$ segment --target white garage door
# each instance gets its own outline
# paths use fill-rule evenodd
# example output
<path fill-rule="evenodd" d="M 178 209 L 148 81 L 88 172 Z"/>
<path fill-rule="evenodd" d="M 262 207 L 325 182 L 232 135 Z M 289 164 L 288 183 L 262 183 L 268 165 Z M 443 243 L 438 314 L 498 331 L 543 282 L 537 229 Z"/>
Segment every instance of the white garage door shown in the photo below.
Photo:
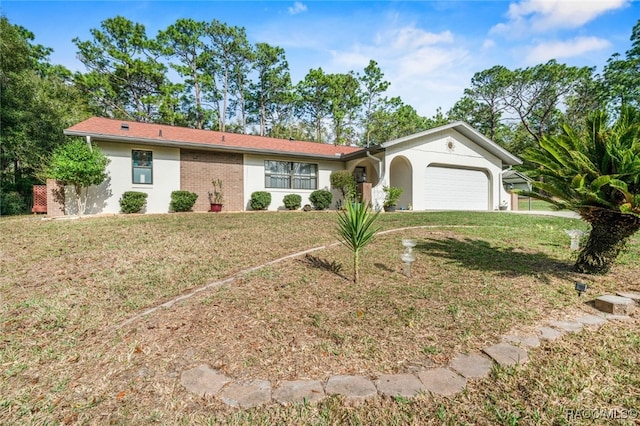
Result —
<path fill-rule="evenodd" d="M 488 175 L 484 172 L 479 170 L 461 169 L 447 167 L 429 166 L 426 171 L 425 193 L 427 210 L 489 210 L 489 195 L 490 189 Z"/>

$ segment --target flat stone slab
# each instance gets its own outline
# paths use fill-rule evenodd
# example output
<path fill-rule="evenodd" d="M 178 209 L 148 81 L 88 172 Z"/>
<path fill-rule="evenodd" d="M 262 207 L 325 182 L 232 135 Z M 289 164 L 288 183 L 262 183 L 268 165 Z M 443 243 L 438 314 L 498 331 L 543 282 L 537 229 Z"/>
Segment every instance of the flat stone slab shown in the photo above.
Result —
<path fill-rule="evenodd" d="M 216 370 L 210 368 L 206 365 L 200 365 L 200 366 L 184 371 L 181 377 L 181 383 L 188 391 L 202 396 L 209 395 L 216 395 L 231 379 L 223 374 L 221 374 Z"/>
<path fill-rule="evenodd" d="M 526 347 L 540 347 L 540 339 L 536 336 L 524 336 L 512 335 L 503 336 L 503 342 L 519 345 Z"/>
<path fill-rule="evenodd" d="M 427 391 L 442 396 L 452 396 L 462 391 L 466 386 L 466 379 L 450 369 L 446 368 L 435 368 L 419 372 L 418 376 L 424 385 Z"/>
<path fill-rule="evenodd" d="M 233 407 L 248 408 L 256 407 L 271 402 L 271 387 L 270 382 L 263 380 L 249 380 L 251 381 L 233 382 L 226 386 L 219 394 L 220 399 L 226 404 Z"/>
<path fill-rule="evenodd" d="M 626 321 L 631 319 L 633 317 L 631 317 L 627 315 L 618 315 L 602 312 L 596 315 L 600 316 L 604 319 L 608 321 Z"/>
<path fill-rule="evenodd" d="M 640 293 L 630 292 L 617 292 L 616 294 L 617 296 L 632 299 L 636 304 L 640 304 Z"/>
<path fill-rule="evenodd" d="M 287 405 L 304 402 L 308 402 L 313 403 L 321 401 L 325 396 L 324 390 L 320 381 L 312 380 L 296 380 L 294 381 L 284 381 L 279 387 L 273 391 L 273 399 L 283 405 Z"/>
<path fill-rule="evenodd" d="M 511 366 L 519 364 L 524 364 L 528 359 L 527 351 L 523 349 L 507 343 L 501 343 L 485 348 L 483 351 L 501 366 Z"/>
<path fill-rule="evenodd" d="M 540 336 L 540 339 L 546 340 L 553 341 L 557 339 L 563 335 L 563 332 L 559 330 L 550 327 L 544 326 L 543 327 L 539 327 L 537 330 Z"/>
<path fill-rule="evenodd" d="M 600 311 L 612 314 L 619 315 L 626 315 L 630 314 L 633 309 L 635 304 L 633 300 L 629 298 L 612 295 L 604 295 L 599 297 L 595 301 L 595 307 Z"/>
<path fill-rule="evenodd" d="M 450 368 L 466 378 L 479 378 L 488 376 L 494 363 L 488 358 L 479 354 L 460 354 L 455 358 L 453 359 L 449 365 Z"/>
<path fill-rule="evenodd" d="M 561 330 L 570 333 L 575 333 L 581 331 L 584 325 L 579 322 L 565 321 L 553 321 L 549 323 L 550 326 Z"/>
<path fill-rule="evenodd" d="M 586 326 L 598 327 L 604 324 L 606 321 L 603 317 L 594 315 L 590 315 L 588 314 L 574 319 L 578 322 L 585 325 Z"/>
<path fill-rule="evenodd" d="M 374 382 L 377 389 L 380 394 L 391 397 L 401 396 L 404 397 L 412 397 L 425 390 L 425 387 L 418 377 L 413 374 L 381 374 Z"/>
<path fill-rule="evenodd" d="M 377 389 L 371 380 L 363 376 L 353 376 L 337 375 L 329 378 L 325 386 L 325 391 L 327 395 L 334 394 L 338 394 L 344 396 L 347 400 L 356 401 L 362 401 L 377 397 Z"/>

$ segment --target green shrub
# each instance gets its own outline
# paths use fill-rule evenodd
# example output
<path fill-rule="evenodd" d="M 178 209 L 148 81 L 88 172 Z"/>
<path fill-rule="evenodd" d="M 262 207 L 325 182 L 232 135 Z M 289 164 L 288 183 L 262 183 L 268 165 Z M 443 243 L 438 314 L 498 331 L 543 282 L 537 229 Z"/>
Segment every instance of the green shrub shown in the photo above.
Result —
<path fill-rule="evenodd" d="M 288 210 L 297 210 L 301 205 L 302 198 L 300 195 L 296 194 L 287 194 L 289 195 L 285 195 L 283 199 L 284 205 Z"/>
<path fill-rule="evenodd" d="M 3 215 L 14 215 L 21 214 L 27 212 L 27 207 L 26 202 L 23 197 L 19 192 L 15 191 L 5 192 L 0 194 L 0 213 Z"/>
<path fill-rule="evenodd" d="M 385 193 L 385 200 L 383 206 L 386 207 L 396 206 L 397 203 L 403 192 L 403 189 L 398 187 L 393 187 L 383 186 L 383 190 Z"/>
<path fill-rule="evenodd" d="M 251 194 L 250 206 L 254 210 L 266 210 L 269 206 L 271 202 L 271 195 L 269 192 L 261 191 L 256 191 Z"/>
<path fill-rule="evenodd" d="M 317 210 L 324 210 L 328 208 L 331 204 L 332 200 L 332 193 L 327 190 L 316 190 L 310 194 L 309 199 L 313 206 Z"/>
<path fill-rule="evenodd" d="M 182 212 L 191 211 L 199 195 L 188 191 L 178 190 L 180 191 L 173 191 L 171 194 L 170 211 L 177 212 Z"/>
<path fill-rule="evenodd" d="M 330 180 L 332 188 L 340 190 L 342 194 L 344 203 L 350 202 L 354 201 L 356 194 L 356 183 L 355 179 L 353 175 L 350 171 L 346 170 L 339 170 L 333 171 L 330 175 Z"/>
<path fill-rule="evenodd" d="M 148 194 L 144 192 L 132 191 L 128 191 L 123 193 L 119 201 L 122 213 L 139 213 L 145 205 Z"/>

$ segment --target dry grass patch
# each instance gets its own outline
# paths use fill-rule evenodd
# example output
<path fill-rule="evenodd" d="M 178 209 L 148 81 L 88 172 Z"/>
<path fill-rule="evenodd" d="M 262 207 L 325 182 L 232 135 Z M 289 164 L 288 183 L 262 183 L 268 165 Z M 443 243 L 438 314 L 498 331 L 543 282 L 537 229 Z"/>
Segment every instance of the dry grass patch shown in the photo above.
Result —
<path fill-rule="evenodd" d="M 423 225 L 429 226 L 380 235 L 363 257 L 361 282 L 356 286 L 347 277 L 352 276 L 350 254 L 340 245 L 253 271 L 232 284 L 208 291 L 121 328 L 122 321 L 143 309 L 211 281 L 310 247 L 334 243 L 336 214 L 266 213 L 250 214 L 136 216 L 48 222 L 28 220 L 0 221 L 0 228 L 13 238 L 0 242 L 0 288 L 7 301 L 0 310 L 3 339 L 0 351 L 3 380 L 0 386 L 0 421 L 40 421 L 141 423 L 156 420 L 164 423 L 217 422 L 273 424 L 288 418 L 321 424 L 368 422 L 371 413 L 405 424 L 436 418 L 465 420 L 453 405 L 427 397 L 413 401 L 378 401 L 367 411 L 348 411 L 334 397 L 317 407 L 273 408 L 237 412 L 187 393 L 178 382 L 182 370 L 205 363 L 235 378 L 261 378 L 276 382 L 297 378 L 327 379 L 332 374 L 374 374 L 406 371 L 420 365 L 445 365 L 455 353 L 478 350 L 507 332 L 528 330 L 544 319 L 586 309 L 572 288 L 577 276 L 568 271 L 572 257 L 563 228 L 581 226 L 579 221 L 558 218 L 466 213 L 381 215 L 384 229 Z M 613 290 L 637 290 L 639 244 L 636 238 L 611 275 L 590 280 L 590 295 Z M 417 238 L 417 259 L 411 280 L 402 275 L 400 238 Z M 492 413 L 478 401 L 491 399 L 473 386 L 466 394 L 470 412 Z M 548 357 L 543 348 L 536 356 Z M 222 417 L 211 419 L 217 409 Z"/>

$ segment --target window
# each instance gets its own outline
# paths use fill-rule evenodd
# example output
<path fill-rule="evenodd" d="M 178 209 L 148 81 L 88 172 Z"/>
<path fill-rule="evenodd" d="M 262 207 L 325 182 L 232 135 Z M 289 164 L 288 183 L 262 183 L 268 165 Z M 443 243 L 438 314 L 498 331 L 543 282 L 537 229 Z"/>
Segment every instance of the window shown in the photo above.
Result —
<path fill-rule="evenodd" d="M 132 175 L 134 184 L 152 184 L 153 180 L 152 165 L 153 161 L 152 156 L 152 151 L 132 150 Z"/>
<path fill-rule="evenodd" d="M 292 162 L 274 161 L 267 160 L 265 163 L 265 188 L 272 188 L 295 189 L 308 189 L 313 190 L 317 189 L 317 165 L 313 164 Z"/>

